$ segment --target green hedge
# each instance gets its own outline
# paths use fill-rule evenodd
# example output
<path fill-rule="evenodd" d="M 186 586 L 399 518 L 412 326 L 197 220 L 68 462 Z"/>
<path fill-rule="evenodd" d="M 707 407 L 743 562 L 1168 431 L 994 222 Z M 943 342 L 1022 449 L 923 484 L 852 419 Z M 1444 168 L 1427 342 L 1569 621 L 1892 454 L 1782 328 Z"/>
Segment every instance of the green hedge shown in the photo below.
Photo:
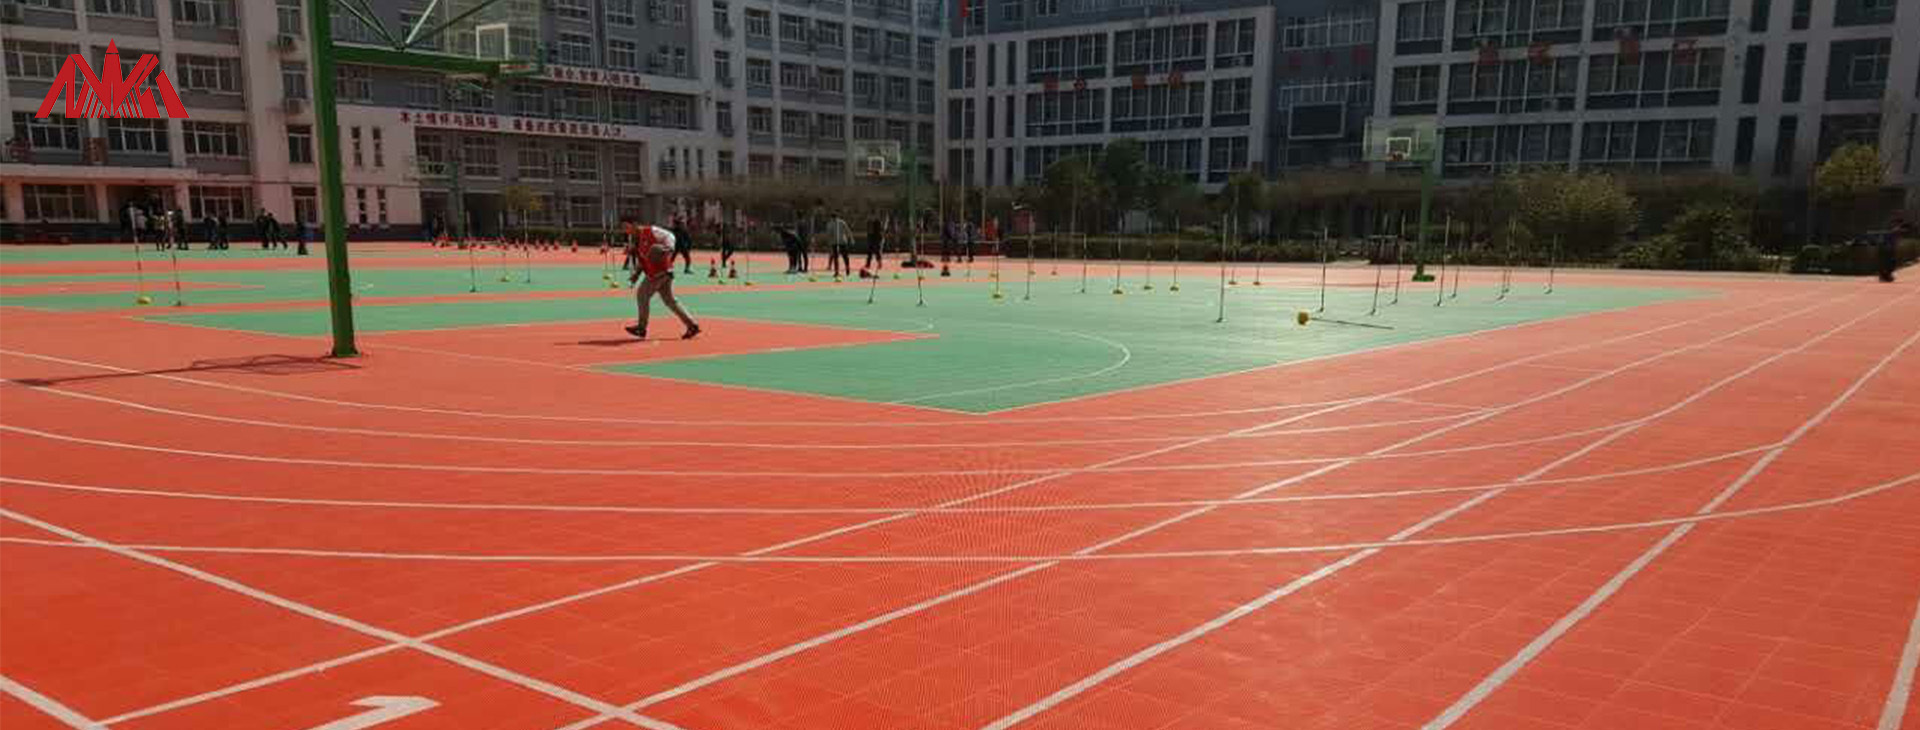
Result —
<path fill-rule="evenodd" d="M 1793 258 L 1792 270 L 1796 273 L 1820 273 L 1842 275 L 1873 275 L 1879 273 L 1879 255 L 1878 246 L 1861 243 L 1834 245 L 1806 245 Z M 1896 245 L 1896 267 L 1906 265 L 1920 259 L 1920 239 L 1903 239 Z"/>

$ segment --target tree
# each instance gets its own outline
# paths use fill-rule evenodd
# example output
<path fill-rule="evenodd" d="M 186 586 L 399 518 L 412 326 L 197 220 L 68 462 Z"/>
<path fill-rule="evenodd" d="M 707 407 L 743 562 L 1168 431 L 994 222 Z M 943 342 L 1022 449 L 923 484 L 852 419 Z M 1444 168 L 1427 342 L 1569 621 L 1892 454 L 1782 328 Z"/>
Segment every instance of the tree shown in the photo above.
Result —
<path fill-rule="evenodd" d="M 1516 219 L 1523 229 L 1517 233 L 1543 246 L 1557 241 L 1567 256 L 1598 256 L 1610 253 L 1638 223 L 1639 212 L 1636 202 L 1614 178 L 1604 173 L 1575 173 L 1553 171 L 1516 175 L 1508 181 L 1517 209 Z"/>
<path fill-rule="evenodd" d="M 1265 192 L 1266 182 L 1259 174 L 1249 171 L 1244 171 L 1232 176 L 1223 187 L 1215 201 L 1220 212 L 1233 218 L 1232 230 L 1238 235 L 1244 235 L 1245 221 L 1264 209 L 1268 199 Z"/>
<path fill-rule="evenodd" d="M 1140 143 L 1132 139 L 1121 139 L 1108 144 L 1094 162 L 1100 178 L 1105 184 L 1106 199 L 1112 216 L 1118 216 L 1139 208 L 1144 201 L 1145 185 L 1149 166 Z"/>
<path fill-rule="evenodd" d="M 1827 206 L 1830 224 L 1842 235 L 1855 233 L 1871 225 L 1869 209 L 1884 189 L 1885 183 L 1884 169 L 1877 149 L 1872 145 L 1849 143 L 1837 149 L 1816 171 L 1814 189 L 1815 197 Z"/>
<path fill-rule="evenodd" d="M 1145 177 L 1144 192 L 1147 209 L 1162 227 L 1171 227 L 1178 223 L 1198 222 L 1207 217 L 1206 200 L 1196 184 L 1185 175 L 1151 165 Z"/>
<path fill-rule="evenodd" d="M 516 183 L 502 189 L 500 195 L 503 207 L 513 212 L 522 232 L 522 237 L 525 238 L 529 214 L 544 211 L 545 201 L 531 187 Z"/>
<path fill-rule="evenodd" d="M 1100 206 L 1093 203 L 1104 198 L 1104 185 L 1094 173 L 1093 161 L 1086 157 L 1073 157 L 1061 160 L 1048 167 L 1039 185 L 1040 191 L 1036 199 L 1036 207 L 1054 229 L 1076 228 L 1081 231 L 1089 230 L 1091 222 L 1100 220 Z"/>

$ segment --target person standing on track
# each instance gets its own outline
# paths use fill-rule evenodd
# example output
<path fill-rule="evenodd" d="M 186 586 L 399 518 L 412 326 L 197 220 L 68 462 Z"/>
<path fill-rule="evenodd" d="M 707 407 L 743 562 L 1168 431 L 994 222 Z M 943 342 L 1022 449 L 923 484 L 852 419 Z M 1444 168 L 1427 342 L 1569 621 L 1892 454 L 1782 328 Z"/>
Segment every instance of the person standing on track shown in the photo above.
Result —
<path fill-rule="evenodd" d="M 736 251 L 740 232 L 736 224 L 731 222 L 721 223 L 719 234 L 720 238 L 720 267 L 731 267 L 731 259 Z"/>
<path fill-rule="evenodd" d="M 872 216 L 867 222 L 865 259 L 862 270 L 877 273 L 884 264 L 882 248 L 885 237 L 885 228 L 878 216 Z"/>
<path fill-rule="evenodd" d="M 684 260 L 684 273 L 693 274 L 691 258 L 693 246 L 693 237 L 686 227 L 686 218 L 682 216 L 674 219 L 669 229 L 674 237 L 674 244 L 673 255 Z"/>
<path fill-rule="evenodd" d="M 650 300 L 657 294 L 665 305 L 678 317 L 686 328 L 681 339 L 691 339 L 700 334 L 701 328 L 678 303 L 672 289 L 674 275 L 673 265 L 678 245 L 672 232 L 659 226 L 642 225 L 636 227 L 634 235 L 638 253 L 638 265 L 630 276 L 630 285 L 636 285 L 637 324 L 625 328 L 628 333 L 640 339 L 646 339 L 650 315 Z"/>
<path fill-rule="evenodd" d="M 824 230 L 827 245 L 830 271 L 833 276 L 851 275 L 850 254 L 848 250 L 850 235 L 850 227 L 838 212 L 830 212 Z"/>

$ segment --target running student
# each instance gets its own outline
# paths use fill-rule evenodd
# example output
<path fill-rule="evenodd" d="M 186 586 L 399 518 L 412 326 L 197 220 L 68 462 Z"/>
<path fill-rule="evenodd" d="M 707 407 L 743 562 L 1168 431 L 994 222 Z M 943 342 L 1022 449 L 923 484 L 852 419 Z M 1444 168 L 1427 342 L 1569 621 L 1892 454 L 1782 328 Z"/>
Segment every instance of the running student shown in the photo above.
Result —
<path fill-rule="evenodd" d="M 638 255 L 638 264 L 630 277 L 630 284 L 636 284 L 637 324 L 625 328 L 627 332 L 641 339 L 646 339 L 650 312 L 650 301 L 655 294 L 659 295 L 663 303 L 679 318 L 686 328 L 681 339 L 692 339 L 702 330 L 679 304 L 672 290 L 675 241 L 672 232 L 657 226 L 641 225 L 635 227 L 634 234 Z"/>

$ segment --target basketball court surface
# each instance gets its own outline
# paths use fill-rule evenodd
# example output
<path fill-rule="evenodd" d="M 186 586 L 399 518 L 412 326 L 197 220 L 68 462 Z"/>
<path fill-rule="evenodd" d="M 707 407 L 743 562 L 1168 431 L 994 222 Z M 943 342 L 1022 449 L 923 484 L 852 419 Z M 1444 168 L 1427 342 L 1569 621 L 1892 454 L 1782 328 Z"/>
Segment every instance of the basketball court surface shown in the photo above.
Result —
<path fill-rule="evenodd" d="M 323 260 L 246 250 L 133 255 L 124 247 L 0 248 L 0 728 L 335 730 L 665 728 L 692 730 L 1178 730 L 1427 728 L 1824 730 L 1920 728 L 1920 287 L 1857 279 L 1568 271 L 1468 269 L 1376 292 L 1370 266 L 1321 266 L 983 259 L 921 282 L 888 266 L 877 282 L 782 275 L 770 256 L 709 279 L 707 253 L 676 288 L 707 331 L 689 342 L 658 306 L 650 340 L 628 338 L 632 290 L 598 250 L 459 250 L 395 243 L 355 246 L 353 275 L 362 357 L 329 360 Z"/>

